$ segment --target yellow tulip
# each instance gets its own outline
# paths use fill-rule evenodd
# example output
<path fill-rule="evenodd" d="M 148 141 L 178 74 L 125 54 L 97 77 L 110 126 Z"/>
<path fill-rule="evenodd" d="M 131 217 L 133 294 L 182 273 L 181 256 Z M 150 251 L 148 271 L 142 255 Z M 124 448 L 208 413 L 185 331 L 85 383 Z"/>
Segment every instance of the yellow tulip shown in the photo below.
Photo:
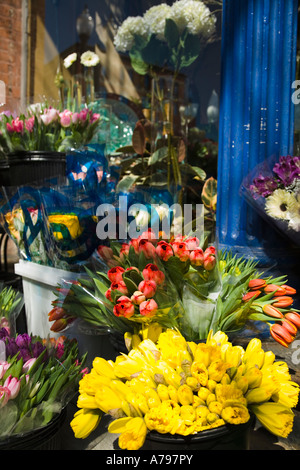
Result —
<path fill-rule="evenodd" d="M 144 444 L 147 432 L 147 428 L 143 418 L 137 417 L 133 418 L 122 418 L 117 420 L 113 422 L 109 425 L 108 430 L 111 433 L 115 433 L 120 434 L 118 441 L 120 448 L 124 450 L 137 450 L 141 448 Z"/>
<path fill-rule="evenodd" d="M 76 412 L 73 419 L 70 424 L 71 427 L 74 433 L 75 438 L 84 439 L 89 436 L 91 432 L 95 430 L 99 423 L 103 414 L 101 410 L 80 409 L 80 410 Z"/>
<path fill-rule="evenodd" d="M 95 395 L 95 399 L 97 404 L 100 409 L 106 413 L 110 413 L 113 410 L 117 410 L 121 409 L 122 405 L 122 400 L 118 394 L 110 388 L 104 385 L 98 389 Z"/>
<path fill-rule="evenodd" d="M 98 357 L 97 356 L 94 360 L 92 365 L 96 372 L 101 376 L 105 376 L 111 378 L 116 378 L 115 375 L 113 366 L 107 361 L 105 359 Z"/>
<path fill-rule="evenodd" d="M 268 431 L 277 436 L 280 436 L 285 438 L 289 435 L 293 428 L 294 414 L 290 409 L 283 405 L 279 403 L 268 402 L 258 405 L 251 406 L 251 409 L 261 423 Z"/>
<path fill-rule="evenodd" d="M 99 408 L 99 407 L 94 395 L 88 395 L 87 393 L 83 393 L 78 396 L 77 404 L 78 408 L 92 409 L 96 409 Z"/>

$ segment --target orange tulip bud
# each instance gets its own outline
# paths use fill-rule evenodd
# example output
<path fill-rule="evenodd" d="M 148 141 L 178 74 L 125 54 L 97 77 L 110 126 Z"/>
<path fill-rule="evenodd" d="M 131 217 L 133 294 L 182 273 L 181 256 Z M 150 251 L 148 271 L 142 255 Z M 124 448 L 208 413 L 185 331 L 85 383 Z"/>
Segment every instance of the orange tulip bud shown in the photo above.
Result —
<path fill-rule="evenodd" d="M 249 281 L 248 287 L 252 290 L 255 290 L 260 289 L 266 286 L 266 281 L 264 279 L 260 279 L 256 278 L 258 279 L 253 279 Z"/>
<path fill-rule="evenodd" d="M 299 329 L 300 329 L 300 315 L 298 313 L 294 312 L 289 312 L 285 315 L 285 319 L 289 320 L 291 322 Z"/>
<path fill-rule="evenodd" d="M 50 330 L 54 332 L 59 332 L 65 329 L 68 324 L 68 322 L 66 318 L 61 318 L 57 320 L 52 324 Z"/>
<path fill-rule="evenodd" d="M 288 296 L 281 296 L 276 299 L 276 300 L 277 301 L 272 304 L 274 307 L 281 308 L 285 308 L 291 305 L 293 302 L 294 301 L 292 297 Z"/>
<path fill-rule="evenodd" d="M 60 307 L 55 307 L 48 313 L 49 321 L 54 321 L 59 319 L 63 317 L 65 314 L 66 313 L 64 309 Z"/>
<path fill-rule="evenodd" d="M 294 339 L 294 337 L 284 328 L 281 325 L 277 324 L 273 324 L 270 329 L 271 336 L 278 342 L 285 347 L 289 347 L 288 346 Z"/>
<path fill-rule="evenodd" d="M 286 290 L 280 286 L 273 284 L 268 284 L 264 289 L 265 293 L 270 293 L 274 292 L 274 296 L 282 296 L 286 294 Z"/>
<path fill-rule="evenodd" d="M 285 289 L 286 293 L 286 294 L 291 295 L 293 295 L 297 293 L 296 289 L 293 288 L 293 287 L 286 285 L 282 285 L 281 287 Z"/>
<path fill-rule="evenodd" d="M 243 295 L 242 299 L 245 303 L 246 302 L 252 299 L 253 298 L 254 298 L 258 297 L 261 293 L 261 291 L 259 290 L 254 290 L 256 291 L 251 291 Z"/>
<path fill-rule="evenodd" d="M 281 324 L 283 328 L 284 328 L 293 336 L 295 336 L 297 333 L 297 328 L 295 324 L 294 324 L 290 321 L 285 319 Z"/>
<path fill-rule="evenodd" d="M 264 313 L 265 313 L 270 316 L 274 318 L 283 318 L 283 314 L 276 308 L 273 305 L 267 304 L 265 305 L 264 305 L 262 309 Z"/>

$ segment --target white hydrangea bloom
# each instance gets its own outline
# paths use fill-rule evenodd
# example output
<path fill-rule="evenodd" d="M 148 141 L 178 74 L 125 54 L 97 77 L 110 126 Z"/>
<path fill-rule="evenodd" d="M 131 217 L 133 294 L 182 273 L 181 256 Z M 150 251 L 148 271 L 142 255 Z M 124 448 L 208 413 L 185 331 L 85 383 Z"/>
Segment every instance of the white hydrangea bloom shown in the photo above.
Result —
<path fill-rule="evenodd" d="M 145 25 L 148 29 L 149 35 L 155 34 L 160 40 L 164 40 L 164 35 L 165 25 L 166 19 L 170 17 L 171 11 L 171 7 L 163 2 L 162 4 L 155 6 L 151 7 L 150 9 L 146 11 L 143 17 Z"/>
<path fill-rule="evenodd" d="M 207 39 L 215 32 L 216 17 L 211 13 L 208 7 L 199 0 L 178 0 L 172 5 L 170 18 L 176 23 L 181 34 L 185 28 L 193 35 L 200 35 Z"/>
<path fill-rule="evenodd" d="M 139 35 L 145 37 L 148 35 L 143 18 L 139 16 L 135 17 L 128 17 L 121 25 L 118 30 L 114 39 L 114 44 L 116 48 L 119 52 L 123 52 L 130 51 L 134 43 L 134 35 Z"/>

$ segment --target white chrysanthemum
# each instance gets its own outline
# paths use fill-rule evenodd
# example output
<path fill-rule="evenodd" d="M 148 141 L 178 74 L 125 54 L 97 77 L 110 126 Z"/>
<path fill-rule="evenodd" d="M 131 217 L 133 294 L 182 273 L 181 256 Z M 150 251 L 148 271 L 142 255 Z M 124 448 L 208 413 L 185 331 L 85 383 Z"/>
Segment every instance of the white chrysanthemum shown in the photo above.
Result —
<path fill-rule="evenodd" d="M 116 48 L 119 52 L 123 52 L 130 51 L 134 43 L 134 36 L 139 35 L 143 37 L 147 37 L 148 33 L 143 18 L 139 16 L 135 17 L 128 17 L 121 25 L 118 29 L 116 35 L 114 39 L 114 44 Z"/>
<path fill-rule="evenodd" d="M 287 220 L 290 218 L 290 214 L 293 210 L 297 202 L 294 195 L 283 189 L 276 189 L 271 195 L 267 197 L 265 207 L 266 213 L 270 216 L 277 219 Z"/>
<path fill-rule="evenodd" d="M 155 34 L 162 41 L 164 38 L 165 23 L 167 18 L 170 18 L 171 11 L 171 7 L 163 2 L 162 4 L 154 6 L 147 10 L 143 16 L 145 25 L 148 29 L 149 35 Z"/>
<path fill-rule="evenodd" d="M 68 69 L 77 59 L 77 53 L 73 53 L 69 55 L 65 58 L 63 64 L 64 62 L 64 67 Z"/>
<path fill-rule="evenodd" d="M 98 55 L 92 51 L 87 51 L 82 54 L 80 59 L 82 64 L 87 67 L 93 67 L 97 65 L 100 61 L 100 59 Z"/>
<path fill-rule="evenodd" d="M 216 18 L 205 4 L 198 0 L 178 0 L 172 5 L 170 18 L 176 23 L 180 32 L 182 32 L 186 28 L 191 34 L 196 35 L 203 36 L 203 38 L 208 39 L 215 31 Z"/>

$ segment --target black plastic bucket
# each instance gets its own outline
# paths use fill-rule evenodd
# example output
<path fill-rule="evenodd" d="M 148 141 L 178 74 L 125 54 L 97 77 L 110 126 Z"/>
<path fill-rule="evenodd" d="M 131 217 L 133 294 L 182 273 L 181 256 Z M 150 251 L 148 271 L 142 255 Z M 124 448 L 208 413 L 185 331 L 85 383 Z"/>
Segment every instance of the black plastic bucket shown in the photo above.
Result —
<path fill-rule="evenodd" d="M 9 164 L 6 158 L 4 158 L 0 160 L 0 186 L 10 186 L 10 169 Z"/>
<path fill-rule="evenodd" d="M 61 413 L 51 420 L 49 424 L 42 428 L 37 429 L 21 435 L 12 436 L 4 440 L 0 440 L 0 450 L 61 450 L 61 436 L 60 432 L 66 417 L 66 408 Z"/>
<path fill-rule="evenodd" d="M 199 450 L 250 450 L 250 444 L 251 430 L 254 426 L 255 416 L 251 415 L 250 419 L 247 423 L 236 425 L 226 425 L 211 429 L 202 431 L 195 435 L 183 436 L 166 434 L 162 434 L 152 431 L 148 434 L 145 442 L 141 450 L 153 450 L 157 451 L 168 450 L 176 452 L 178 450 L 184 450 L 188 451 Z"/>
<path fill-rule="evenodd" d="M 8 155 L 9 173 L 9 186 L 19 186 L 36 182 L 53 177 L 66 175 L 66 154 L 59 152 L 34 151 L 30 152 L 24 152 Z"/>

